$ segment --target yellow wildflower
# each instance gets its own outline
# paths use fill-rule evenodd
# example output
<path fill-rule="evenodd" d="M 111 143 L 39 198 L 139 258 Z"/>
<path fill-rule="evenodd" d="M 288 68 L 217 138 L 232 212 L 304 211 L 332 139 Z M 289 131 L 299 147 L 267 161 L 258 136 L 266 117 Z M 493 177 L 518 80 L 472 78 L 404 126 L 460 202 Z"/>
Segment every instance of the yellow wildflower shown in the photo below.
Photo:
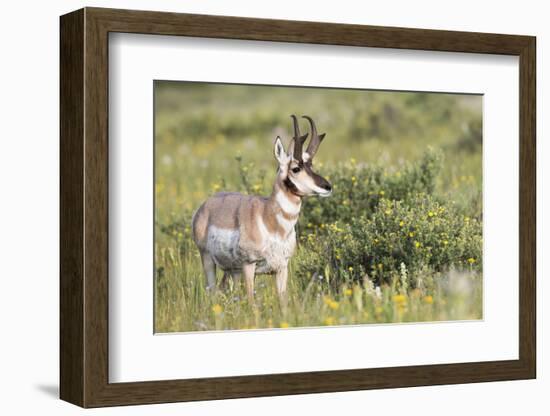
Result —
<path fill-rule="evenodd" d="M 392 298 L 393 302 L 397 304 L 404 305 L 407 303 L 407 299 L 405 295 L 397 294 L 399 295 L 394 295 Z"/>
<path fill-rule="evenodd" d="M 432 304 L 433 302 L 433 297 L 430 295 L 428 295 L 424 297 L 423 300 L 426 304 Z"/>
<path fill-rule="evenodd" d="M 412 237 L 410 238 L 414 237 L 415 233 L 414 235 L 414 232 L 409 232 L 409 237 Z"/>
<path fill-rule="evenodd" d="M 332 317 L 328 317 L 324 320 L 324 324 L 328 326 L 330 326 L 334 324 L 334 318 Z"/>
<path fill-rule="evenodd" d="M 351 296 L 353 293 L 352 289 L 348 288 L 347 287 L 344 291 L 344 295 L 347 296 Z"/>
<path fill-rule="evenodd" d="M 417 241 L 415 241 L 415 247 L 418 248 L 420 247 L 421 243 Z"/>
<path fill-rule="evenodd" d="M 351 267 L 348 268 L 349 272 L 353 272 L 353 267 L 349 266 Z"/>
<path fill-rule="evenodd" d="M 339 302 L 335 301 L 331 301 L 328 305 L 332 310 L 337 310 L 339 307 Z"/>
<path fill-rule="evenodd" d="M 385 195 L 385 191 L 381 190 L 380 189 L 379 193 L 382 197 L 383 196 Z"/>
<path fill-rule="evenodd" d="M 288 322 L 284 321 L 283 320 L 280 324 L 280 328 L 289 328 L 289 326 L 290 326 Z"/>
<path fill-rule="evenodd" d="M 213 311 L 215 315 L 220 315 L 222 313 L 223 309 L 221 305 L 217 304 L 216 304 L 212 306 L 212 311 Z"/>
<path fill-rule="evenodd" d="M 399 223 L 399 226 L 402 227 L 403 227 L 405 223 L 403 223 L 405 222 L 401 220 Z"/>
<path fill-rule="evenodd" d="M 473 258 L 468 258 L 467 261 L 471 264 L 475 263 L 476 260 Z"/>

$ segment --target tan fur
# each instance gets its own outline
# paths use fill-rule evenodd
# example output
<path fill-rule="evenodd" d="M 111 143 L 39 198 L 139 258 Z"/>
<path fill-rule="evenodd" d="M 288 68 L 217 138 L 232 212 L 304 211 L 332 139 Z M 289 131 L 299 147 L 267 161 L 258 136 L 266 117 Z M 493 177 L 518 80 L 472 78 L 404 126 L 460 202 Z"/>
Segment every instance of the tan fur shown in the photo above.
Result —
<path fill-rule="evenodd" d="M 285 237 L 287 233 L 280 225 L 276 218 L 276 214 L 280 213 L 286 220 L 298 220 L 298 214 L 290 214 L 283 210 L 275 200 L 276 193 L 281 192 L 298 207 L 301 203 L 301 198 L 289 192 L 278 182 L 274 186 L 272 194 L 269 198 L 225 192 L 218 193 L 206 200 L 195 213 L 192 220 L 193 238 L 199 249 L 206 248 L 207 227 L 211 225 L 224 229 L 232 230 L 239 229 L 245 238 L 257 244 L 261 242 L 261 236 L 256 223 L 256 218 L 261 217 L 268 231 L 277 234 L 281 237 Z"/>
<path fill-rule="evenodd" d="M 288 262 L 295 249 L 296 243 L 295 225 L 299 215 L 303 197 L 311 195 L 329 196 L 331 191 L 331 186 L 325 179 L 312 171 L 311 159 L 307 156 L 306 165 L 300 157 L 294 155 L 295 138 L 291 143 L 287 154 L 278 137 L 274 147 L 274 153 L 280 167 L 270 197 L 264 197 L 224 192 L 216 194 L 205 201 L 193 215 L 192 224 L 192 232 L 194 241 L 198 247 L 207 281 L 207 288 L 214 290 L 216 286 L 216 268 L 220 267 L 224 272 L 221 286 L 227 286 L 227 279 L 243 275 L 249 298 L 253 300 L 255 274 L 275 274 L 277 290 L 282 302 L 285 303 L 288 274 Z"/>
<path fill-rule="evenodd" d="M 295 244 L 294 224 L 299 216 L 298 212 L 301 205 L 301 198 L 288 191 L 281 182 L 283 178 L 279 177 L 274 186 L 270 197 L 253 196 L 236 193 L 219 193 L 207 199 L 194 214 L 192 222 L 193 238 L 200 251 L 208 281 L 208 287 L 215 288 L 215 272 L 216 266 L 224 269 L 224 275 L 221 286 L 226 287 L 228 278 L 243 274 L 245 281 L 248 295 L 253 301 L 253 275 L 259 270 L 255 267 L 256 261 L 262 261 L 271 249 L 266 239 L 275 239 L 289 242 L 288 257 L 274 264 L 265 273 L 277 275 L 276 283 L 277 289 L 283 301 L 286 293 L 287 270 L 288 260 L 294 250 Z M 239 238 L 238 246 L 241 258 L 242 266 L 236 267 L 221 264 L 208 250 L 208 244 L 209 232 L 216 229 L 225 230 L 231 233 L 238 232 Z M 289 213 L 282 208 L 276 198 L 278 194 L 283 195 L 297 212 Z M 287 230 L 280 222 L 278 215 L 293 226 Z M 263 231 L 258 225 L 259 218 L 264 227 Z M 265 236 L 266 231 L 271 237 Z"/>

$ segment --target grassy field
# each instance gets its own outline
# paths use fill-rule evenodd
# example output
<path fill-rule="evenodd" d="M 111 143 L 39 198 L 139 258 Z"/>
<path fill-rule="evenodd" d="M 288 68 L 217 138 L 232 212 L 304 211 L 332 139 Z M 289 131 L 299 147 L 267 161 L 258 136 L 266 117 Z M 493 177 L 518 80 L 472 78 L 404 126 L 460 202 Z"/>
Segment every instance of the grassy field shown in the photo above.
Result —
<path fill-rule="evenodd" d="M 482 314 L 482 210 L 481 97 L 463 95 L 250 86 L 157 82 L 155 86 L 155 235 L 155 332 L 164 332 L 402 322 L 480 319 Z M 316 157 L 316 170 L 330 180 L 335 190 L 330 198 L 305 200 L 297 228 L 299 245 L 290 265 L 288 309 L 281 312 L 272 276 L 256 276 L 256 307 L 251 307 L 239 285 L 213 295 L 207 294 L 199 255 L 191 238 L 190 220 L 193 212 L 209 196 L 221 190 L 269 195 L 276 169 L 272 146 L 277 134 L 289 143 L 292 113 L 311 115 L 327 136 Z"/>

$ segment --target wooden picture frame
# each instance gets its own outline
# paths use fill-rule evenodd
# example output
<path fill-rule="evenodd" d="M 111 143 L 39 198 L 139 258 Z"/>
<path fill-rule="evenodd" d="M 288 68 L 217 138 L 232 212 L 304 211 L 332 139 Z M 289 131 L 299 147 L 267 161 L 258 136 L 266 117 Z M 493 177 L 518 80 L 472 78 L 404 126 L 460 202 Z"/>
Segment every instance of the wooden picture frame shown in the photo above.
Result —
<path fill-rule="evenodd" d="M 86 8 L 62 16 L 60 20 L 60 43 L 61 87 L 60 96 L 61 172 L 60 321 L 60 395 L 62 399 L 83 407 L 91 407 L 329 392 L 536 378 L 536 291 L 535 287 L 536 237 L 535 62 L 536 42 L 534 37 L 524 36 L 399 28 L 155 12 Z M 514 55 L 519 57 L 520 180 L 519 235 L 519 359 L 515 360 L 298 373 L 123 383 L 110 383 L 108 377 L 108 114 L 108 36 L 110 32 L 339 45 L 455 52 Z"/>

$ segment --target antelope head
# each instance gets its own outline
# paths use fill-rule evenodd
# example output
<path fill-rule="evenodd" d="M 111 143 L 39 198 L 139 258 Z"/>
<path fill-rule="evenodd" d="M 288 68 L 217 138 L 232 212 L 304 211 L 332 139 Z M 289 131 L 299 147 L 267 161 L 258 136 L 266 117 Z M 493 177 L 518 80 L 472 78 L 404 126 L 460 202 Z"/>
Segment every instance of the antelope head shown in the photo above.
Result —
<path fill-rule="evenodd" d="M 325 133 L 318 135 L 315 123 L 311 117 L 307 116 L 302 116 L 310 123 L 310 131 L 311 137 L 307 149 L 303 152 L 303 147 L 308 137 L 309 133 L 302 135 L 300 129 L 297 117 L 292 115 L 294 131 L 294 136 L 289 145 L 286 154 L 279 136 L 276 141 L 274 152 L 279 165 L 279 177 L 289 191 L 300 197 L 316 195 L 323 197 L 328 197 L 332 192 L 332 186 L 326 179 L 313 171 L 313 160 L 321 142 L 325 138 Z"/>

